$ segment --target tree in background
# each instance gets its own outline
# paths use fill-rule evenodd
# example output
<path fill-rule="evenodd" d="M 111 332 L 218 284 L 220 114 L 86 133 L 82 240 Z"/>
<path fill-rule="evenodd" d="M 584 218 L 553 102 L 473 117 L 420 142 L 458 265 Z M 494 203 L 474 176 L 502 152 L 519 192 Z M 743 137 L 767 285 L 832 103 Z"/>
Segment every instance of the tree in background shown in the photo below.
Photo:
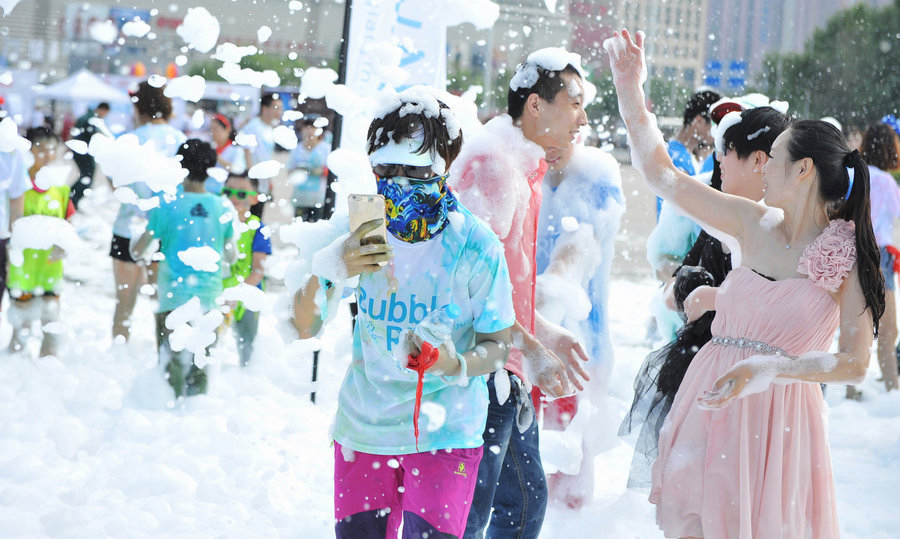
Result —
<path fill-rule="evenodd" d="M 278 75 L 281 81 L 281 85 L 288 86 L 299 86 L 303 71 L 308 66 L 308 62 L 301 58 L 293 60 L 284 55 L 261 52 L 253 55 L 244 56 L 239 63 L 240 68 L 249 68 L 257 71 L 274 70 Z M 210 81 L 221 81 L 225 80 L 216 72 L 224 64 L 217 60 L 208 60 L 191 64 L 189 75 L 199 75 Z M 319 64 L 318 67 L 329 67 L 337 71 L 337 60 L 336 58 L 325 65 Z"/>
<path fill-rule="evenodd" d="M 805 45 L 802 53 L 768 55 L 766 59 L 766 78 L 769 96 L 790 102 L 792 110 L 804 117 L 815 118 L 832 115 L 845 124 L 864 125 L 878 120 L 888 113 L 896 113 L 900 103 L 900 0 L 893 5 L 877 8 L 861 3 L 835 14 L 823 28 L 817 30 Z"/>

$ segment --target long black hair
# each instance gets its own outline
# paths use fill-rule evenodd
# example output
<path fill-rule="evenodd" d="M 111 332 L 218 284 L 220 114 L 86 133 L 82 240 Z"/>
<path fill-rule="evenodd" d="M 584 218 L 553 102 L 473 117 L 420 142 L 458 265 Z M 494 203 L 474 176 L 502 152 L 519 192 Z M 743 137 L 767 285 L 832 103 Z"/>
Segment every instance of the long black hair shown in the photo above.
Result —
<path fill-rule="evenodd" d="M 879 321 L 885 310 L 885 287 L 884 278 L 880 270 L 880 253 L 876 241 L 870 216 L 870 187 L 868 167 L 857 150 L 851 151 L 840 131 L 829 123 L 818 120 L 802 120 L 791 125 L 791 137 L 787 144 L 788 155 L 792 163 L 804 158 L 812 159 L 818 173 L 819 194 L 826 205 L 829 220 L 844 219 L 855 223 L 858 272 L 860 282 L 867 306 L 873 316 L 874 334 L 878 334 Z M 848 171 L 849 167 L 854 170 L 852 182 Z"/>

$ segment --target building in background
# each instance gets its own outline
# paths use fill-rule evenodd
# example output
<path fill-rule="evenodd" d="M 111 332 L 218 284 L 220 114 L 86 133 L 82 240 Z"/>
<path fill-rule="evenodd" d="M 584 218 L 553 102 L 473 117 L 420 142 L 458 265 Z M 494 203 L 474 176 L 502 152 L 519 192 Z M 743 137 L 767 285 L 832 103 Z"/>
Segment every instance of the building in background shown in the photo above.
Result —
<path fill-rule="evenodd" d="M 462 24 L 448 29 L 448 85 L 451 90 L 463 92 L 472 87 L 481 87 L 483 95 L 482 114 L 490 116 L 504 108 L 506 100 L 506 86 L 511 78 L 517 64 L 523 62 L 530 52 L 547 47 L 570 47 L 572 36 L 568 6 L 574 3 L 567 0 L 494 0 L 499 6 L 499 17 L 490 30 L 478 30 L 471 24 Z"/>
<path fill-rule="evenodd" d="M 643 31 L 652 38 L 648 40 L 646 48 L 650 77 L 661 77 L 692 89 L 701 84 L 706 44 L 708 40 L 707 15 L 708 5 L 715 3 L 707 0 L 618 0 L 614 16 L 621 27 Z"/>
<path fill-rule="evenodd" d="M 449 90 L 459 93 L 481 87 L 482 111 L 486 117 L 500 110 L 505 102 L 506 86 L 516 66 L 533 50 L 556 45 L 579 53 L 595 80 L 608 69 L 601 42 L 621 27 L 644 30 L 650 37 L 647 46 L 650 75 L 690 90 L 706 84 L 730 95 L 759 84 L 765 55 L 771 52 L 796 52 L 838 10 L 847 8 L 863 0 L 730 0 L 723 2 L 707 0 L 496 0 L 501 12 L 492 29 L 479 31 L 471 23 L 450 27 L 447 38 Z M 200 62 L 210 62 L 210 55 L 187 49 L 176 31 L 190 7 L 204 7 L 217 17 L 221 27 L 218 43 L 253 45 L 272 56 L 299 59 L 307 65 L 337 65 L 346 0 L 196 0 L 189 3 L 163 3 L 153 0 L 133 0 L 126 5 L 115 1 L 23 0 L 8 14 L 0 18 L 0 73 L 11 71 L 17 84 L 53 83 L 84 67 L 97 74 L 135 76 L 186 74 Z M 103 45 L 91 35 L 91 24 L 110 20 L 119 30 L 112 44 Z M 129 37 L 120 31 L 123 23 L 137 19 L 149 23 L 151 30 L 144 38 Z M 264 26 L 271 28 L 271 37 L 259 44 L 257 31 Z M 864 0 L 877 7 L 894 0 Z M 355 0 L 354 5 L 364 7 L 366 0 Z"/>
<path fill-rule="evenodd" d="M 706 12 L 709 38 L 705 45 L 704 83 L 730 94 L 742 92 L 746 86 L 759 85 L 764 72 L 764 59 L 767 54 L 801 52 L 807 40 L 837 12 L 863 2 L 878 7 L 890 4 L 893 0 L 730 0 L 726 2 L 709 2 Z"/>
<path fill-rule="evenodd" d="M 281 0 L 196 0 L 189 3 L 168 3 L 151 0 L 132 0 L 126 5 L 110 0 L 98 2 L 85 2 L 61 0 L 29 0 L 21 2 L 8 14 L 0 19 L 0 68 L 39 70 L 42 79 L 56 80 L 85 67 L 95 73 L 123 75 L 133 72 L 137 63 L 142 63 L 147 73 L 164 75 L 179 55 L 183 55 L 185 63 L 176 67 L 188 69 L 191 63 L 209 59 L 209 55 L 188 50 L 176 31 L 190 7 L 204 7 L 218 19 L 220 26 L 219 43 L 230 42 L 240 45 L 256 45 L 266 53 L 287 55 L 292 52 L 311 65 L 336 59 L 339 53 L 344 5 L 333 0 L 297 2 Z M 91 23 L 111 20 L 120 30 L 113 44 L 103 45 L 91 36 Z M 121 25 L 136 18 L 151 25 L 151 31 L 144 37 L 128 37 L 121 32 Z M 271 37 L 263 43 L 258 43 L 257 31 L 263 26 L 271 28 Z"/>

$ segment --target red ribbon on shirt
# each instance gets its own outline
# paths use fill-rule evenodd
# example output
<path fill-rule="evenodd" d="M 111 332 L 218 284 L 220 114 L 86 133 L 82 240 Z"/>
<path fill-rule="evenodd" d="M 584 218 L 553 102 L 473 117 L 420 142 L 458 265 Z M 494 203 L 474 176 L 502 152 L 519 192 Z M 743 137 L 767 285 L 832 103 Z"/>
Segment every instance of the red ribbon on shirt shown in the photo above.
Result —
<path fill-rule="evenodd" d="M 892 245 L 886 246 L 886 251 L 894 257 L 893 269 L 895 273 L 900 273 L 900 249 Z"/>
<path fill-rule="evenodd" d="M 440 354 L 439 349 L 434 347 L 427 341 L 423 341 L 420 353 L 416 356 L 408 355 L 408 360 L 407 367 L 417 372 L 417 380 L 415 402 L 413 419 L 416 450 L 418 453 L 419 423 L 418 424 L 423 390 L 424 378 L 424 373 L 437 362 Z"/>

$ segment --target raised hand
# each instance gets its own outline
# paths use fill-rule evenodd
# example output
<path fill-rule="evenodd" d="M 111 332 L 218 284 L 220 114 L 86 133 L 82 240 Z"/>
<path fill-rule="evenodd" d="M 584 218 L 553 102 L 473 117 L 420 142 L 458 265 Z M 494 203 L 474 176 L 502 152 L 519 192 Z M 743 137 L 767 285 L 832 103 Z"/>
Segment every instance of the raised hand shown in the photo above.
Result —
<path fill-rule="evenodd" d="M 633 41 L 628 30 L 624 29 L 620 32 L 615 32 L 613 36 L 604 41 L 603 46 L 610 56 L 610 65 L 617 90 L 621 90 L 628 86 L 635 85 L 640 86 L 647 80 L 647 69 L 643 46 L 644 40 L 644 33 L 640 31 L 637 32 Z"/>

